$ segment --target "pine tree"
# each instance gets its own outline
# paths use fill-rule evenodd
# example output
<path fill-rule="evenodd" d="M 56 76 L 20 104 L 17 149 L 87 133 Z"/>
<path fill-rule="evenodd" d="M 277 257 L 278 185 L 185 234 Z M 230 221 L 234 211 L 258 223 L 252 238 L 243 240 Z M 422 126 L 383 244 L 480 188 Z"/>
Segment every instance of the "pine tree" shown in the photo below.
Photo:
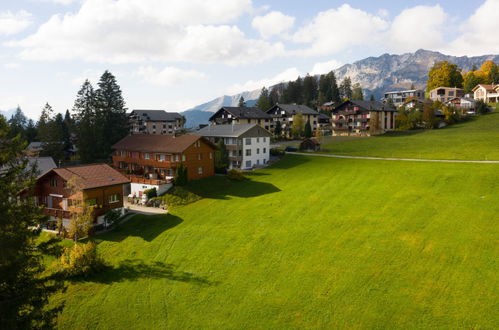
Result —
<path fill-rule="evenodd" d="M 270 108 L 279 102 L 279 88 L 277 87 L 273 87 L 269 94 L 269 98 Z"/>
<path fill-rule="evenodd" d="M 352 97 L 352 88 L 351 81 L 350 77 L 345 77 L 340 85 L 339 89 L 340 97 L 345 100 L 346 99 L 351 99 Z"/>
<path fill-rule="evenodd" d="M 308 119 L 304 127 L 304 136 L 307 138 L 311 138 L 313 136 L 312 131 L 311 125 L 309 120 Z"/>
<path fill-rule="evenodd" d="M 10 134 L 9 138 L 12 138 L 18 135 L 20 135 L 25 141 L 26 139 L 26 129 L 28 120 L 24 114 L 19 106 L 16 108 L 16 112 L 12 116 L 8 122 L 10 127 L 9 135 Z"/>
<path fill-rule="evenodd" d="M 93 162 L 97 157 L 96 145 L 98 140 L 97 137 L 97 131 L 96 127 L 97 123 L 97 119 L 95 93 L 90 81 L 86 80 L 78 92 L 72 111 L 75 113 L 75 128 L 78 151 L 81 161 L 86 162 Z"/>
<path fill-rule="evenodd" d="M 270 102 L 269 95 L 267 88 L 263 87 L 260 94 L 259 98 L 256 104 L 256 107 L 261 110 L 264 111 L 266 111 L 272 106 Z"/>
<path fill-rule="evenodd" d="M 331 93 L 332 93 L 331 82 L 327 75 L 321 75 L 319 79 L 319 86 L 318 101 L 318 105 L 322 105 L 327 102 L 331 101 L 332 98 Z"/>
<path fill-rule="evenodd" d="M 246 104 L 245 100 L 243 96 L 241 96 L 239 100 L 238 105 L 240 107 L 245 107 L 246 105 Z"/>
<path fill-rule="evenodd" d="M 10 134 L 6 120 L 0 115 L 0 182 L 0 312 L 0 329 L 17 329 L 50 328 L 54 326 L 54 318 L 61 309 L 61 306 L 46 307 L 50 296 L 62 287 L 62 283 L 44 276 L 44 262 L 41 255 L 54 247 L 54 241 L 38 243 L 40 229 L 35 229 L 46 220 L 40 208 L 35 205 L 29 195 L 32 190 L 36 177 L 35 170 L 28 167 L 28 161 L 23 152 L 26 145 L 19 136 L 12 138 L 7 138 Z M 19 191 L 26 191 L 27 197 L 19 198 Z"/>
<path fill-rule="evenodd" d="M 362 100 L 364 99 L 363 94 L 362 88 L 360 84 L 359 83 L 355 83 L 353 86 L 352 93 L 352 100 Z"/>
<path fill-rule="evenodd" d="M 108 159 L 112 152 L 112 145 L 119 141 L 129 133 L 129 124 L 124 101 L 120 87 L 117 83 L 115 76 L 106 70 L 101 77 L 98 83 L 98 88 L 95 93 L 96 115 L 96 124 L 98 140 L 98 151 L 97 156 L 99 160 Z"/>
<path fill-rule="evenodd" d="M 338 103 L 341 102 L 340 90 L 339 89 L 337 83 L 336 77 L 333 71 L 332 70 L 329 74 L 328 72 L 328 78 L 330 82 L 331 90 L 331 101 Z"/>
<path fill-rule="evenodd" d="M 307 74 L 305 78 L 303 80 L 302 92 L 302 96 L 303 104 L 304 104 L 310 107 L 315 107 L 317 100 L 318 88 L 316 78 Z"/>
<path fill-rule="evenodd" d="M 28 143 L 35 141 L 37 141 L 36 140 L 38 133 L 36 126 L 33 120 L 31 119 L 29 119 L 27 124 L 26 126 L 25 133 L 26 139 Z"/>
<path fill-rule="evenodd" d="M 53 110 L 51 106 L 50 106 L 47 102 L 42 110 L 40 117 L 37 124 L 38 135 L 37 137 L 39 141 L 49 141 L 50 139 L 51 134 L 50 129 L 51 131 L 50 122 L 51 121 L 53 114 Z"/>

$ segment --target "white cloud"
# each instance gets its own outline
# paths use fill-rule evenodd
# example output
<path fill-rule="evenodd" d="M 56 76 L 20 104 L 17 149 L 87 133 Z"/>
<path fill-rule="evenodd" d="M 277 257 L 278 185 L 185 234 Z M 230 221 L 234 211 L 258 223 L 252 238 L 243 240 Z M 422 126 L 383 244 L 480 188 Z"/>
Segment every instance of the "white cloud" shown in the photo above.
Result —
<path fill-rule="evenodd" d="M 374 44 L 379 42 L 380 33 L 386 30 L 389 26 L 388 22 L 378 16 L 373 15 L 359 9 L 352 8 L 349 4 L 345 4 L 336 9 L 331 9 L 318 13 L 309 24 L 301 28 L 292 36 L 292 40 L 298 43 L 306 43 L 311 45 L 294 53 L 308 56 L 325 55 L 338 53 L 353 46 L 361 45 Z"/>
<path fill-rule="evenodd" d="M 391 26 L 389 34 L 390 45 L 394 51 L 410 52 L 421 48 L 428 49 L 435 49 L 440 47 L 445 42 L 443 34 L 443 28 L 448 18 L 448 16 L 439 4 L 434 6 L 418 6 L 406 9 L 396 16 Z"/>
<path fill-rule="evenodd" d="M 142 66 L 137 70 L 136 74 L 142 77 L 145 82 L 155 85 L 162 86 L 171 86 L 180 84 L 186 81 L 193 80 L 202 79 L 206 78 L 206 74 L 202 72 L 197 71 L 193 70 L 183 70 L 178 68 L 172 67 L 166 67 L 160 70 L 151 66 Z"/>
<path fill-rule="evenodd" d="M 21 10 L 15 13 L 10 11 L 0 12 L 0 35 L 11 35 L 16 34 L 24 30 L 32 24 L 33 20 L 33 15 L 25 10 Z"/>
<path fill-rule="evenodd" d="M 34 0 L 37 2 L 50 2 L 63 5 L 69 5 L 69 4 L 81 1 L 84 1 L 82 0 Z"/>
<path fill-rule="evenodd" d="M 273 11 L 263 16 L 257 16 L 253 19 L 251 24 L 253 28 L 257 30 L 263 38 L 269 38 L 274 35 L 280 35 L 288 31 L 292 28 L 294 24 L 295 18 L 291 16 L 288 16 L 278 11 Z"/>
<path fill-rule="evenodd" d="M 281 82 L 286 82 L 291 80 L 295 80 L 297 77 L 301 75 L 300 71 L 294 67 L 293 68 L 289 68 L 272 77 L 263 78 L 258 80 L 249 80 L 244 83 L 240 84 L 235 84 L 229 87 L 226 91 L 226 93 L 231 94 L 235 94 L 239 93 L 243 91 L 250 91 L 260 89 L 265 86 L 268 87 L 277 84 Z"/>
<path fill-rule="evenodd" d="M 469 19 L 464 22 L 460 29 L 461 35 L 442 50 L 458 55 L 474 55 L 495 54 L 499 53 L 499 21 L 498 17 L 499 9 L 499 0 L 487 0 L 477 9 Z"/>
<path fill-rule="evenodd" d="M 324 74 L 329 73 L 329 72 L 338 68 L 342 65 L 342 63 L 334 59 L 325 62 L 321 62 L 315 63 L 310 73 L 311 75 Z"/>
<path fill-rule="evenodd" d="M 261 61 L 283 52 L 284 46 L 279 43 L 272 44 L 262 40 L 248 39 L 237 26 L 226 24 L 234 21 L 243 14 L 251 10 L 251 0 L 173 0 L 169 1 L 155 0 L 146 1 L 140 0 L 86 0 L 76 14 L 54 15 L 32 35 L 24 39 L 8 44 L 23 48 L 21 55 L 22 59 L 39 60 L 59 60 L 80 59 L 88 61 L 120 63 L 139 62 L 147 60 L 198 62 L 213 62 L 217 61 L 232 64 Z"/>
<path fill-rule="evenodd" d="M 3 65 L 4 68 L 9 69 L 11 70 L 20 68 L 22 66 L 19 63 L 15 62 L 8 62 Z"/>

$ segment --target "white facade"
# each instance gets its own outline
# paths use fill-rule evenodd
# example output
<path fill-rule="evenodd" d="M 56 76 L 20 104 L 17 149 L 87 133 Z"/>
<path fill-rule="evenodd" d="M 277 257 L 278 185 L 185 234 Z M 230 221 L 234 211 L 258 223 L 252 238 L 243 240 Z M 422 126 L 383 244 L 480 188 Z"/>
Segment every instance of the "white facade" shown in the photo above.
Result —
<path fill-rule="evenodd" d="M 270 156 L 270 137 L 249 137 L 245 138 L 242 138 L 242 149 L 243 147 L 241 169 L 250 169 L 256 167 L 261 167 L 266 166 L 269 160 Z"/>
<path fill-rule="evenodd" d="M 132 181 L 131 186 L 131 195 L 133 195 L 137 197 L 141 196 L 144 191 L 148 189 L 156 188 L 157 192 L 157 195 L 160 195 L 168 191 L 173 185 L 170 183 L 157 185 L 138 183 L 133 183 Z"/>

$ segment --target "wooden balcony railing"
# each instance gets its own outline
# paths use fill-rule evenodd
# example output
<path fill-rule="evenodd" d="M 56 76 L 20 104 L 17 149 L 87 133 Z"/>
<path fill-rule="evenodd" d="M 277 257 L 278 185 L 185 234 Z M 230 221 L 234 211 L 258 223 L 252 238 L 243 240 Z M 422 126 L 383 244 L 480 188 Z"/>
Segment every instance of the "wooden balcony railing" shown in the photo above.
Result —
<path fill-rule="evenodd" d="M 172 182 L 172 179 L 169 178 L 165 179 L 154 179 L 146 178 L 142 176 L 126 174 L 124 175 L 133 183 L 138 183 L 152 185 L 156 185 L 167 184 Z"/>
<path fill-rule="evenodd" d="M 160 161 L 153 159 L 135 158 L 123 156 L 119 156 L 115 155 L 114 157 L 113 155 L 113 163 L 122 162 L 130 164 L 135 164 L 145 166 L 150 166 L 158 168 L 168 168 L 172 167 L 172 165 L 180 163 L 181 162 L 164 161 Z"/>

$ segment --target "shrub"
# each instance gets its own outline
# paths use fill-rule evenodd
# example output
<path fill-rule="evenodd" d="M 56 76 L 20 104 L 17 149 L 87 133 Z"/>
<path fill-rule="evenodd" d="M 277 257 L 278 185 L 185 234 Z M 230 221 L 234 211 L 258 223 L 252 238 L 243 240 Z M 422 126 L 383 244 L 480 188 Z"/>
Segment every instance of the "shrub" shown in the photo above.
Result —
<path fill-rule="evenodd" d="M 54 267 L 57 274 L 65 278 L 80 277 L 86 277 L 95 273 L 102 269 L 104 267 L 104 263 L 97 253 L 97 246 L 93 241 L 85 244 L 76 244 L 71 247 L 65 247 L 59 259 L 55 263 Z"/>
<path fill-rule="evenodd" d="M 106 224 L 108 225 L 112 225 L 118 222 L 121 216 L 120 212 L 117 210 L 110 210 L 105 214 L 104 219 Z"/>
<path fill-rule="evenodd" d="M 159 200 L 165 203 L 169 206 L 173 206 L 186 205 L 195 202 L 203 198 L 202 197 L 189 191 L 182 187 L 176 186 L 163 195 L 152 199 L 155 200 Z"/>
<path fill-rule="evenodd" d="M 228 179 L 236 181 L 241 181 L 245 179 L 245 177 L 241 171 L 234 169 L 232 169 L 228 171 L 227 176 Z"/>
<path fill-rule="evenodd" d="M 187 184 L 188 179 L 187 172 L 187 168 L 182 164 L 181 164 L 177 167 L 176 172 L 176 174 L 174 180 L 175 185 L 179 186 L 183 186 Z"/>
<path fill-rule="evenodd" d="M 480 100 L 479 99 L 476 103 L 476 113 L 483 114 L 487 113 L 489 110 L 487 106 L 487 104 Z"/>
<path fill-rule="evenodd" d="M 148 199 L 153 199 L 151 198 L 157 197 L 157 192 L 156 188 L 152 188 L 144 190 L 144 194 L 146 195 Z"/>
<path fill-rule="evenodd" d="M 270 155 L 273 156 L 283 156 L 285 154 L 284 150 L 275 148 L 271 148 L 270 151 Z"/>

